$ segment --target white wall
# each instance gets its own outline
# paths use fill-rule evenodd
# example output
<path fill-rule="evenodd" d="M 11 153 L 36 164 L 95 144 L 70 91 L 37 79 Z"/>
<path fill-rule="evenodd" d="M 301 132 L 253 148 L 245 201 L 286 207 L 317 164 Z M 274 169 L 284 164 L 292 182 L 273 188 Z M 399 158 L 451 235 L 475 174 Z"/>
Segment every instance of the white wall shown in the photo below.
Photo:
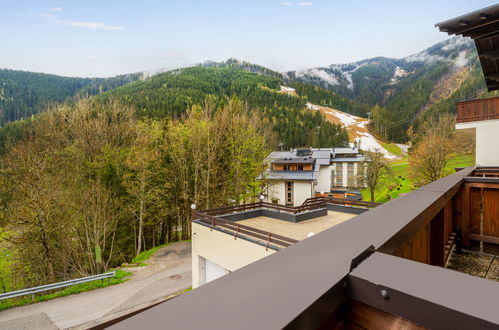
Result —
<path fill-rule="evenodd" d="M 462 123 L 456 124 L 456 129 L 476 128 L 476 164 L 483 166 L 495 166 L 499 165 L 499 120 L 485 120 L 485 121 Z"/>
<path fill-rule="evenodd" d="M 208 282 L 214 275 L 231 272 L 273 253 L 277 251 L 270 249 L 266 250 L 264 246 L 259 245 L 240 238 L 236 239 L 231 235 L 214 230 L 210 231 L 209 227 L 204 226 L 196 223 L 192 223 L 192 287 L 195 288 Z"/>
<path fill-rule="evenodd" d="M 320 166 L 317 179 L 317 184 L 315 187 L 315 192 L 319 192 L 324 191 L 325 193 L 330 192 L 331 188 L 332 178 L 332 174 L 333 166 Z"/>
<path fill-rule="evenodd" d="M 277 181 L 271 181 L 268 186 L 267 193 L 266 202 L 271 203 L 273 198 L 278 198 L 279 201 L 278 204 L 285 205 L 286 201 L 285 196 L 285 182 L 283 181 L 279 181 L 275 180 Z"/>
<path fill-rule="evenodd" d="M 314 197 L 314 194 L 312 190 L 312 182 L 310 181 L 294 181 L 294 206 L 298 206 L 302 205 L 305 200 L 309 198 Z"/>

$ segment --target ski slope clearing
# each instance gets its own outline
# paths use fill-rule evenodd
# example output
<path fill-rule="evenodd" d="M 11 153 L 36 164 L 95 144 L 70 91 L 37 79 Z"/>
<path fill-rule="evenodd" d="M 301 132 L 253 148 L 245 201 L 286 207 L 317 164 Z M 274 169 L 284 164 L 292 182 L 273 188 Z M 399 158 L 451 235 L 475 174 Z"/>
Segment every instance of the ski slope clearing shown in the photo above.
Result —
<path fill-rule="evenodd" d="M 316 105 L 311 103 L 307 103 L 307 109 L 315 111 L 320 111 L 330 122 L 341 125 L 347 129 L 350 143 L 352 144 L 356 143 L 359 147 L 361 149 L 369 151 L 378 151 L 382 153 L 384 157 L 390 160 L 397 158 L 397 156 L 391 153 L 383 147 L 382 142 L 370 133 L 368 129 L 369 120 L 364 118 L 355 116 L 335 109 Z"/>

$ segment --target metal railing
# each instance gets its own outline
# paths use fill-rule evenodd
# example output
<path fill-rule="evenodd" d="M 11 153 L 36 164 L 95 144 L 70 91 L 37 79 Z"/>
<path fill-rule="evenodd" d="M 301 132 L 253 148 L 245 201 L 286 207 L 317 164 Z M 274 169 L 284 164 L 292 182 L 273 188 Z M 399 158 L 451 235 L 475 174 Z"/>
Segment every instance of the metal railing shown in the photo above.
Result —
<path fill-rule="evenodd" d="M 229 231 L 234 234 L 234 239 L 242 235 L 258 239 L 266 243 L 266 247 L 268 248 L 269 244 L 274 244 L 281 247 L 287 247 L 298 242 L 298 240 L 251 227 L 239 224 L 234 222 L 196 211 L 192 211 L 192 218 L 211 226 L 209 228 L 218 227 Z"/>
<path fill-rule="evenodd" d="M 300 206 L 290 206 L 284 205 L 265 202 L 260 202 L 245 204 L 215 208 L 201 211 L 202 213 L 210 215 L 224 215 L 237 212 L 241 212 L 264 208 L 288 213 L 295 214 L 316 209 L 325 208 L 327 203 L 327 199 L 322 197 L 315 197 L 313 198 L 309 198 Z"/>
<path fill-rule="evenodd" d="M 34 301 L 34 295 L 37 293 L 42 292 L 68 287 L 73 285 L 80 284 L 97 280 L 102 280 L 107 278 L 109 283 L 111 277 L 115 277 L 115 271 L 110 272 L 86 277 L 60 282 L 29 288 L 0 294 L 0 300 L 3 300 L 32 294 L 32 298 Z"/>
<path fill-rule="evenodd" d="M 345 199 L 329 197 L 328 202 L 332 204 L 337 204 L 345 206 L 352 206 L 366 208 L 373 208 L 378 206 L 382 204 L 380 203 L 376 203 L 365 201 L 361 201 Z"/>

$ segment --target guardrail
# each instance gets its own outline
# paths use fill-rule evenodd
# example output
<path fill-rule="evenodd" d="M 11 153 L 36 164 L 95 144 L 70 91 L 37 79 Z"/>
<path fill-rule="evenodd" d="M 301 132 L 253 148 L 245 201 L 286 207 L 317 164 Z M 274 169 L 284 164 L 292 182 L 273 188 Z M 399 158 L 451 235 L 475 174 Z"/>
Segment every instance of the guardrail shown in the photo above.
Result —
<path fill-rule="evenodd" d="M 237 238 L 239 234 L 259 239 L 266 243 L 266 249 L 269 244 L 274 244 L 283 247 L 287 247 L 299 241 L 297 240 L 280 235 L 272 233 L 251 227 L 243 225 L 237 223 L 200 212 L 196 211 L 192 211 L 193 220 L 194 219 L 198 220 L 206 224 L 210 225 L 210 229 L 213 227 L 219 227 L 228 230 L 234 234 L 234 238 Z"/>
<path fill-rule="evenodd" d="M 102 280 L 107 278 L 109 283 L 111 277 L 115 277 L 115 271 L 110 272 L 76 279 L 39 286 L 0 294 L 0 300 L 18 297 L 31 294 L 33 301 L 35 293 L 43 292 L 51 290 L 63 288 L 78 284 L 89 282 L 97 280 Z"/>
<path fill-rule="evenodd" d="M 223 215 L 237 212 L 241 212 L 264 208 L 269 209 L 295 214 L 307 211 L 321 208 L 325 208 L 327 203 L 327 199 L 322 197 L 316 197 L 312 198 L 308 198 L 301 206 L 290 206 L 284 205 L 265 202 L 260 202 L 245 204 L 215 208 L 201 211 L 202 213 L 210 215 Z"/>
<path fill-rule="evenodd" d="M 378 206 L 382 204 L 380 203 L 374 203 L 366 201 L 359 201 L 346 199 L 332 198 L 330 197 L 328 200 L 329 203 L 334 204 L 338 204 L 346 206 L 354 206 L 366 208 L 373 208 Z"/>

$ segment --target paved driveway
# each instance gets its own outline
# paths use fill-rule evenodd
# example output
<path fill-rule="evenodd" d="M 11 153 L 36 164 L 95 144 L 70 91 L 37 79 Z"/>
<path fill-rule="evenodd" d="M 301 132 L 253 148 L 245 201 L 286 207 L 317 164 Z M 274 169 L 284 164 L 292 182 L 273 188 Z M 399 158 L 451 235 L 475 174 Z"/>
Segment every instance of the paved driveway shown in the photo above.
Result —
<path fill-rule="evenodd" d="M 25 306 L 17 307 L 0 312 L 0 329 L 51 329 L 84 328 L 98 324 L 103 320 L 110 319 L 115 315 L 143 307 L 162 300 L 167 296 L 183 290 L 191 286 L 191 242 L 179 242 L 161 249 L 151 258 L 147 261 L 148 265 L 143 267 L 125 269 L 134 273 L 132 279 L 124 283 L 60 298 Z"/>

